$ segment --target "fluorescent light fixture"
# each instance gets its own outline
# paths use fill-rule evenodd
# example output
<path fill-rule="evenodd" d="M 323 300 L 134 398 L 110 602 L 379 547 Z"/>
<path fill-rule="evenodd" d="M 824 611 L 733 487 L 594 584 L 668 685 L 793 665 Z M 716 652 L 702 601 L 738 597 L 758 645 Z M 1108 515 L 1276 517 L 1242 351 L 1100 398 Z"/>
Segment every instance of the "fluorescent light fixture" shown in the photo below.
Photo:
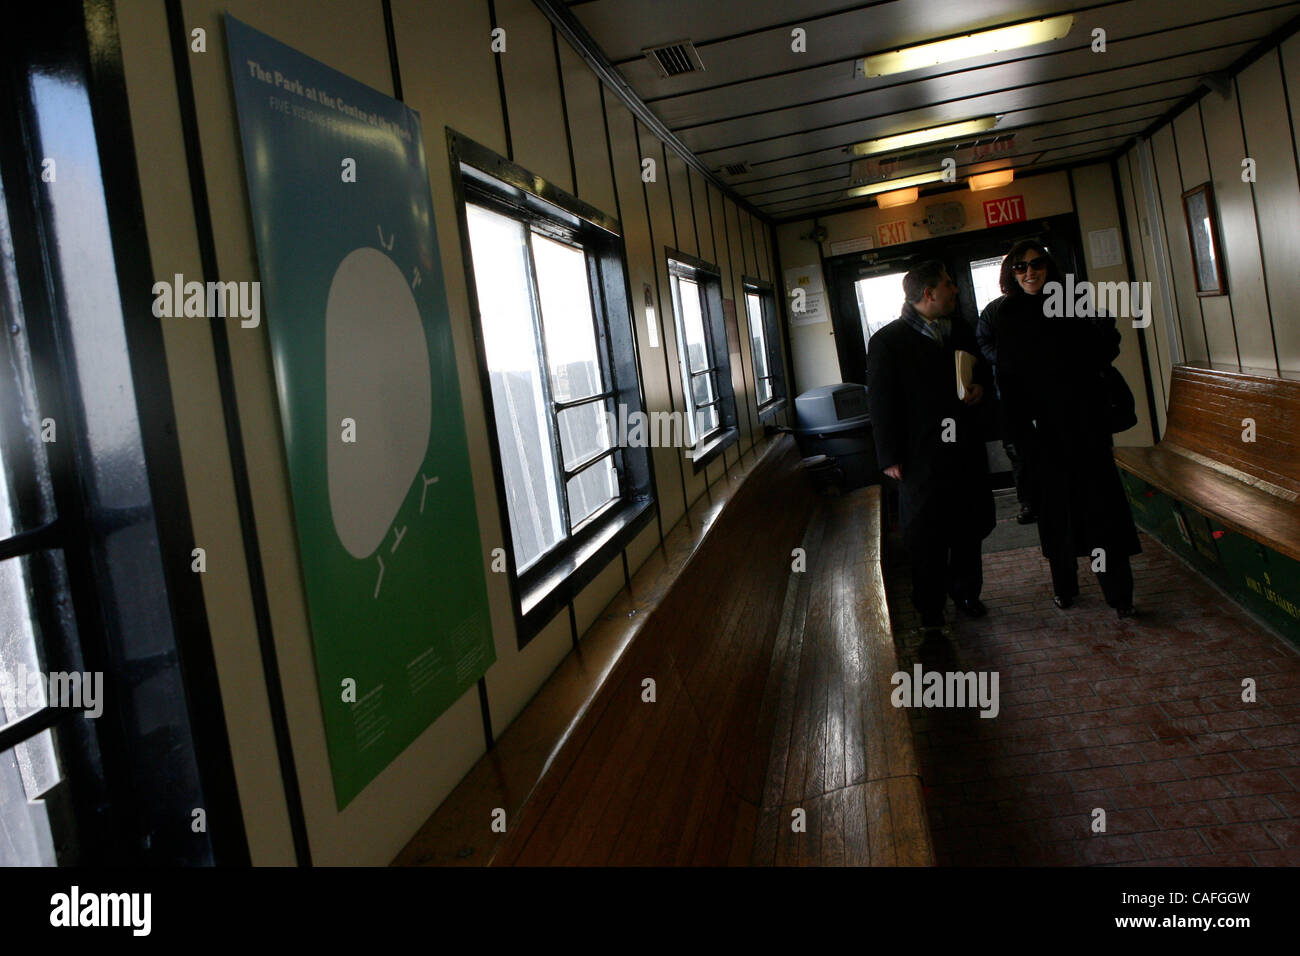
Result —
<path fill-rule="evenodd" d="M 944 173 L 941 169 L 928 172 L 870 184 L 848 190 L 847 195 L 850 198 L 869 196 L 914 186 L 940 181 L 944 178 Z"/>
<path fill-rule="evenodd" d="M 859 61 L 859 69 L 864 77 L 875 77 L 906 72 L 950 62 L 1050 42 L 1065 37 L 1073 27 L 1074 15 L 1067 14 L 1023 23 L 1000 27 L 869 56 Z"/>
<path fill-rule="evenodd" d="M 989 116 L 976 119 L 927 128 L 866 141 L 852 146 L 850 152 L 858 156 L 872 155 L 905 149 L 924 144 L 947 140 L 985 132 L 993 128 L 997 122 L 997 116 Z"/>
<path fill-rule="evenodd" d="M 919 189 L 915 186 L 907 188 L 899 189 L 888 192 L 882 192 L 877 195 L 877 202 L 880 208 L 889 208 L 908 205 L 916 202 L 919 196 Z"/>
<path fill-rule="evenodd" d="M 1014 169 L 1006 169 L 986 173 L 971 175 L 968 180 L 971 191 L 976 192 L 1008 185 L 1014 181 Z"/>

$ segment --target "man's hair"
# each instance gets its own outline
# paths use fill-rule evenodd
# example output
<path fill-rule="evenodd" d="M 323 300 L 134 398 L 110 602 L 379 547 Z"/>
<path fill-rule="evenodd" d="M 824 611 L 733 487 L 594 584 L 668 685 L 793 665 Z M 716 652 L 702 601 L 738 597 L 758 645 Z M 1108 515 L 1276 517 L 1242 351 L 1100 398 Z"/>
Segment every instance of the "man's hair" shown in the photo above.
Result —
<path fill-rule="evenodd" d="M 1029 239 L 1017 242 L 1008 253 L 1001 265 L 999 279 L 999 287 L 1004 294 L 1012 296 L 1024 293 L 1015 277 L 1013 266 L 1027 252 L 1032 251 L 1047 260 L 1045 284 L 1052 281 L 1063 282 L 1062 274 L 1054 259 L 1042 244 L 1036 240 Z"/>
<path fill-rule="evenodd" d="M 940 285 L 946 272 L 945 264 L 937 260 L 929 260 L 911 269 L 903 278 L 903 286 L 906 302 L 914 304 L 922 300 L 927 289 L 935 288 Z"/>

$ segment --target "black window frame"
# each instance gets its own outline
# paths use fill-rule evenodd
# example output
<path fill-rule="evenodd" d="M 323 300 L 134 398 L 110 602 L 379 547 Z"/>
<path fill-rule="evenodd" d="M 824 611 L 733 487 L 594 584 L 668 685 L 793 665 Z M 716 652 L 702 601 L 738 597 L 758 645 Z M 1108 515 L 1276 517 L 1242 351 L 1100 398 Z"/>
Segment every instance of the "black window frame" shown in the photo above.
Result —
<path fill-rule="evenodd" d="M 703 469 L 727 448 L 738 441 L 739 435 L 723 304 L 721 272 L 716 265 L 669 247 L 665 247 L 676 346 L 678 351 L 678 369 L 688 433 L 694 428 L 696 409 L 712 405 L 718 409 L 718 424 L 708 432 L 696 437 L 694 443 L 688 446 L 687 455 L 696 473 Z M 685 333 L 679 301 L 678 285 L 673 278 L 685 278 L 696 283 L 700 292 L 707 365 L 699 371 L 690 369 L 685 347 Z M 705 373 L 713 376 L 714 396 L 709 403 L 696 406 L 692 389 L 693 379 Z"/>
<path fill-rule="evenodd" d="M 13 243 L 14 287 L 0 293 L 18 304 L 13 313 L 4 308 L 4 335 L 26 342 L 0 348 L 3 399 L 11 412 L 21 390 L 57 425 L 56 439 L 45 447 L 53 503 L 50 519 L 0 541 L 0 558 L 29 560 L 32 603 L 45 670 L 103 673 L 103 713 L 92 722 L 79 711 L 46 707 L 0 728 L 0 753 L 50 728 L 55 731 L 64 779 L 42 797 L 67 835 L 54 834 L 59 865 L 247 865 L 250 859 L 200 578 L 191 569 L 192 530 L 160 322 L 152 315 L 152 270 L 134 149 L 123 70 L 113 7 L 52 0 L 35 18 L 22 15 L 0 39 L 0 173 Z M 111 358 L 129 363 L 129 379 L 113 390 L 137 428 L 111 460 L 95 459 L 89 410 L 104 398 L 81 378 L 76 352 L 86 323 L 120 321 L 123 350 Z M 12 440 L 22 425 L 9 414 L 0 414 L 0 427 L 10 431 L 6 457 L 15 510 L 33 512 L 39 464 Z M 42 143 L 45 121 L 32 90 L 37 78 L 55 78 L 77 106 L 58 122 L 64 142 L 75 142 L 73 158 Z M 115 287 L 94 290 L 109 305 L 91 315 L 74 292 L 90 249 L 96 281 L 111 273 Z M 70 244 L 57 225 L 73 202 L 103 224 Z M 80 174 L 83 190 L 65 194 L 40 179 L 42 157 L 55 151 L 58 180 Z M 27 353 L 34 373 L 29 384 L 13 379 L 10 348 Z M 204 808 L 207 826 L 197 832 L 192 826 L 194 808 Z"/>
<path fill-rule="evenodd" d="M 760 422 L 769 418 L 785 407 L 787 399 L 783 355 L 781 350 L 779 322 L 776 307 L 775 289 L 773 283 L 751 276 L 741 276 L 742 296 L 745 300 L 747 324 L 752 325 L 752 318 L 749 314 L 747 296 L 752 293 L 759 297 L 765 350 L 768 366 L 768 375 L 764 377 L 771 382 L 773 396 L 765 402 L 758 402 L 758 373 L 753 361 L 752 346 L 752 330 L 750 334 L 751 364 L 755 382 L 755 399 Z"/>
<path fill-rule="evenodd" d="M 616 434 L 612 447 L 567 469 L 555 425 L 562 410 L 596 401 L 626 406 L 628 418 L 645 408 L 635 343 L 630 291 L 621 226 L 619 221 L 447 126 L 446 134 L 479 378 L 490 438 L 489 443 L 518 645 L 522 650 L 655 516 L 653 465 L 648 448 L 625 448 Z M 584 249 L 603 388 L 595 395 L 568 402 L 553 401 L 543 335 L 538 335 L 545 399 L 550 403 L 550 433 L 562 508 L 565 536 L 522 572 L 517 568 L 500 444 L 468 225 L 467 205 L 477 205 L 520 222 L 539 235 Z M 571 527 L 566 483 L 578 473 L 613 455 L 620 495 Z M 536 302 L 537 279 L 529 248 L 530 277 Z"/>

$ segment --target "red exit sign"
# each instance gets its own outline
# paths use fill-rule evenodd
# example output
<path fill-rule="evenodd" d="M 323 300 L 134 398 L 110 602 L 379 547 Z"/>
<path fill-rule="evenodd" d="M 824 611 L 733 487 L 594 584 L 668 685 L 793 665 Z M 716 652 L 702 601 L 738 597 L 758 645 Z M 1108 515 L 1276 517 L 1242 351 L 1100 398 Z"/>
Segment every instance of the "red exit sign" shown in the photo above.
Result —
<path fill-rule="evenodd" d="M 908 225 L 907 220 L 899 220 L 878 225 L 878 246 L 884 246 L 908 242 Z"/>
<path fill-rule="evenodd" d="M 986 223 L 986 227 L 991 227 L 1023 221 L 1027 218 L 1022 194 L 1000 199 L 985 201 L 983 205 Z"/>

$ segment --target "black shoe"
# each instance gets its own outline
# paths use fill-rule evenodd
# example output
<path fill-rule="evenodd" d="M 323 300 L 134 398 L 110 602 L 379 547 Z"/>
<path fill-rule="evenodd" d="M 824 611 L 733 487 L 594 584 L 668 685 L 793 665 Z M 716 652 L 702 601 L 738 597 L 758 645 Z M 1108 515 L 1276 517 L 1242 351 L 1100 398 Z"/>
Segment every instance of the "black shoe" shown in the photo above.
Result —
<path fill-rule="evenodd" d="M 958 610 L 967 617 L 974 618 L 981 618 L 987 614 L 987 607 L 977 598 L 958 599 L 954 598 L 954 602 Z"/>
<path fill-rule="evenodd" d="M 1066 597 L 1059 595 L 1054 595 L 1053 601 L 1056 606 L 1061 609 L 1067 609 L 1072 606 L 1073 601 L 1073 597 Z"/>
<path fill-rule="evenodd" d="M 1123 619 L 1136 618 L 1138 615 L 1137 609 L 1132 605 L 1128 605 L 1128 606 L 1116 608 L 1117 617 Z"/>
<path fill-rule="evenodd" d="M 1017 518 L 1017 522 L 1022 525 L 1030 524 L 1036 522 L 1036 515 L 1031 505 L 1027 504 L 1022 504 Z"/>

